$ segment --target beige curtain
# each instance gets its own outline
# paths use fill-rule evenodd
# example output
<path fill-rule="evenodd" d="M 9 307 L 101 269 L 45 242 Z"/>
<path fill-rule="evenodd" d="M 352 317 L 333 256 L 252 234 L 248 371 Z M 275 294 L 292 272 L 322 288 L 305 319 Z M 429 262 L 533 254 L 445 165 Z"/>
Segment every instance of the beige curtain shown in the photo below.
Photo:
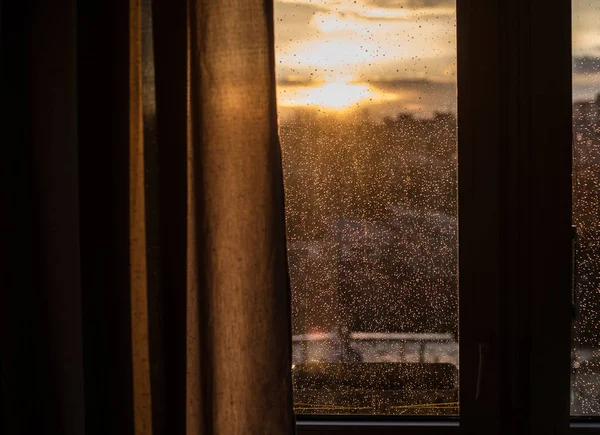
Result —
<path fill-rule="evenodd" d="M 285 240 L 282 169 L 277 123 L 272 1 L 259 0 L 189 0 L 185 3 L 155 1 L 152 9 L 143 11 L 153 16 L 154 64 L 156 68 L 156 120 L 158 132 L 158 170 L 162 194 L 159 201 L 160 255 L 181 260 L 163 262 L 161 300 L 167 304 L 160 308 L 168 323 L 162 344 L 164 367 L 152 385 L 165 390 L 165 410 L 162 421 L 155 416 L 154 424 L 169 433 L 184 422 L 186 434 L 289 434 L 294 432 L 291 377 L 291 323 Z M 142 408 L 152 409 L 145 388 L 137 388 L 134 397 Z M 185 348 L 170 345 L 171 335 L 185 333 Z M 149 415 L 135 424 L 145 428 L 150 424 Z M 185 363 L 185 377 L 172 372 L 183 368 Z M 184 351 L 185 358 L 170 354 Z M 181 384 L 181 388 L 170 386 L 171 381 Z M 185 263 L 186 275 L 172 276 L 183 271 Z"/>
<path fill-rule="evenodd" d="M 270 1 L 260 0 L 217 1 L 212 0 L 191 0 L 190 5 L 190 113 L 191 133 L 188 147 L 190 194 L 188 242 L 189 246 L 188 319 L 190 355 L 188 369 L 188 391 L 188 434 L 292 434 L 294 426 L 291 395 L 291 331 L 289 287 L 287 283 L 282 172 L 276 113 L 273 19 Z"/>

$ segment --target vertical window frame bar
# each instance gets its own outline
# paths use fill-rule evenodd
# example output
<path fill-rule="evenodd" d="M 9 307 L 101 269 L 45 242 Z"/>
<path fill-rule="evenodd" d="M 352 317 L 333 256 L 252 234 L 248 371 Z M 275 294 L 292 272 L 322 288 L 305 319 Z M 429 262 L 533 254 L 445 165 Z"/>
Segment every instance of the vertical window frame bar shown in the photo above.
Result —
<path fill-rule="evenodd" d="M 523 63 L 529 60 L 529 68 L 523 72 L 522 82 L 525 87 L 522 105 L 528 109 L 525 120 L 529 126 L 529 165 L 530 213 L 529 233 L 531 272 L 531 307 L 530 414 L 531 430 L 540 433 L 569 434 L 570 408 L 571 340 L 572 309 L 571 305 L 572 171 L 572 34 L 571 0 L 555 1 L 550 8 L 544 0 L 528 0 L 529 5 L 523 12 L 528 23 L 526 38 L 522 44 L 525 51 Z"/>

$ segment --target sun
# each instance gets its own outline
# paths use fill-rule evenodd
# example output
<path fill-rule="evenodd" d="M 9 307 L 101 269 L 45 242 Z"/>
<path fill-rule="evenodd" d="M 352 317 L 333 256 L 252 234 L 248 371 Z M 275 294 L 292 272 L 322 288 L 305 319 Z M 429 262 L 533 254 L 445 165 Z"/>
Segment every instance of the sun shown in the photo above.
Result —
<path fill-rule="evenodd" d="M 347 108 L 373 98 L 376 96 L 369 86 L 364 84 L 352 84 L 340 82 L 333 82 L 320 86 L 306 89 L 304 92 L 306 94 L 303 99 L 305 104 L 314 106 L 318 106 L 322 108 L 329 109 L 339 110 Z"/>
<path fill-rule="evenodd" d="M 309 106 L 338 111 L 344 110 L 357 105 L 363 102 L 377 100 L 381 97 L 368 84 L 355 84 L 342 81 L 325 83 L 321 86 L 286 89 L 279 90 L 279 104 L 286 106 Z"/>

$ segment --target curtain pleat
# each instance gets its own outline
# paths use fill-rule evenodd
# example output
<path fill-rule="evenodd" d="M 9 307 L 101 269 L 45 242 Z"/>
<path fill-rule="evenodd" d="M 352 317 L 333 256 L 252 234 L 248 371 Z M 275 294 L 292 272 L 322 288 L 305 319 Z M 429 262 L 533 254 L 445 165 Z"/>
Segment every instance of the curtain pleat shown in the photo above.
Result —
<path fill-rule="evenodd" d="M 161 391 L 162 407 L 154 407 L 154 424 L 155 434 L 184 434 L 186 430 L 186 396 L 194 385 L 187 380 L 188 340 L 187 313 L 188 301 L 187 292 L 189 268 L 188 263 L 188 190 L 188 127 L 187 30 L 187 11 L 186 0 L 152 0 L 152 19 L 154 50 L 158 177 L 157 200 L 158 233 L 160 277 L 156 298 L 161 302 L 149 312 L 150 327 L 158 331 L 149 338 L 154 370 L 152 381 L 152 392 Z"/>
<path fill-rule="evenodd" d="M 262 0 L 226 1 L 190 0 L 190 100 L 192 178 L 195 196 L 194 210 L 195 238 L 188 237 L 188 242 L 195 247 L 197 262 L 188 265 L 197 275 L 197 287 L 199 342 L 200 429 L 197 434 L 286 434 L 294 431 L 291 392 L 291 326 L 286 264 L 282 168 L 276 116 L 273 17 L 271 2 Z"/>
<path fill-rule="evenodd" d="M 150 380 L 148 302 L 148 282 L 146 224 L 146 213 L 144 125 L 144 115 L 143 111 L 144 95 L 143 87 L 144 83 L 143 68 L 142 0 L 130 0 L 129 25 L 129 86 L 130 92 L 129 115 L 129 205 L 130 273 L 132 356 L 134 427 L 136 435 L 152 435 L 152 400 Z"/>
<path fill-rule="evenodd" d="M 134 391 L 134 331 L 140 331 L 137 325 L 132 325 L 133 313 L 139 313 L 144 307 L 135 306 L 137 290 L 132 288 L 132 272 L 136 273 L 137 264 L 132 264 L 132 245 L 131 210 L 139 206 L 131 201 L 132 185 L 136 180 L 132 175 L 132 132 L 139 127 L 139 116 L 131 116 L 139 102 L 139 88 L 130 86 L 134 73 L 132 57 L 134 51 L 130 39 L 135 33 L 131 31 L 132 5 L 129 1 L 113 0 L 85 0 L 77 3 L 77 48 L 79 206 L 82 309 L 85 422 L 85 435 L 133 434 L 135 430 L 134 405 L 139 399 Z"/>

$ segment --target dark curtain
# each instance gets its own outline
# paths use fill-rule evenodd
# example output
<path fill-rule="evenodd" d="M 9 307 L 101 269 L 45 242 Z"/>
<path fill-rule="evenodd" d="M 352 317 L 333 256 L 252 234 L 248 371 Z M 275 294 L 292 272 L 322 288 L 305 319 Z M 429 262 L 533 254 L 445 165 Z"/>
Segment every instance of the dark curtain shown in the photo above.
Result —
<path fill-rule="evenodd" d="M 293 434 L 290 303 L 285 244 L 282 170 L 277 128 L 272 1 L 261 0 L 56 0 L 3 0 L 0 11 L 0 103 L 3 109 L 0 148 L 2 211 L 0 217 L 1 403 L 0 432 L 8 434 Z"/>

